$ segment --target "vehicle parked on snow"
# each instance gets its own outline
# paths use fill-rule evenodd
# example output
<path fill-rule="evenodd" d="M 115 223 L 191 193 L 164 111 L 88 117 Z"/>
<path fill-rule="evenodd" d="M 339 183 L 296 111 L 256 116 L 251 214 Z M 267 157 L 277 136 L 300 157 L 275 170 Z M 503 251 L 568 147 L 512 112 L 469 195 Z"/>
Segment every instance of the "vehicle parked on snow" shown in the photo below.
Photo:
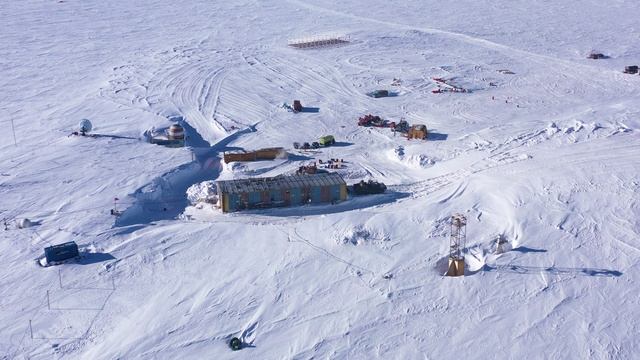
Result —
<path fill-rule="evenodd" d="M 368 114 L 363 116 L 358 119 L 358 126 L 362 126 L 369 127 L 367 126 L 380 127 L 389 127 L 391 123 L 388 121 L 381 118 L 380 116 Z"/>
<path fill-rule="evenodd" d="M 606 59 L 607 57 L 607 56 L 601 53 L 596 52 L 592 52 L 586 57 L 589 59 Z"/>
<path fill-rule="evenodd" d="M 354 195 L 361 195 L 380 194 L 385 192 L 387 188 L 385 184 L 383 183 L 371 180 L 367 181 L 362 180 L 358 183 L 352 185 L 350 189 Z"/>
<path fill-rule="evenodd" d="M 293 103 L 293 109 L 294 113 L 302 112 L 303 108 L 301 104 L 300 100 L 294 100 Z"/>
<path fill-rule="evenodd" d="M 629 66 L 625 66 L 625 68 L 624 73 L 629 74 L 634 74 L 638 73 L 639 67 L 636 65 L 631 65 Z"/>
<path fill-rule="evenodd" d="M 319 140 L 320 141 L 308 143 L 310 142 L 305 142 L 301 144 L 300 142 L 294 142 L 293 145 L 294 149 L 299 149 L 303 150 L 316 149 L 323 147 L 329 146 L 335 144 L 335 140 L 333 136 L 331 135 L 327 135 L 320 138 Z"/>
<path fill-rule="evenodd" d="M 329 146 L 335 144 L 335 139 L 333 135 L 327 135 L 320 137 L 318 143 L 321 146 Z"/>
<path fill-rule="evenodd" d="M 372 92 L 367 94 L 369 96 L 375 98 L 388 97 L 389 95 L 389 94 L 388 90 L 376 90 Z"/>
<path fill-rule="evenodd" d="M 410 126 L 406 120 L 400 120 L 397 124 L 393 122 L 390 124 L 392 125 L 391 127 L 394 131 L 404 133 L 408 133 L 410 129 Z"/>

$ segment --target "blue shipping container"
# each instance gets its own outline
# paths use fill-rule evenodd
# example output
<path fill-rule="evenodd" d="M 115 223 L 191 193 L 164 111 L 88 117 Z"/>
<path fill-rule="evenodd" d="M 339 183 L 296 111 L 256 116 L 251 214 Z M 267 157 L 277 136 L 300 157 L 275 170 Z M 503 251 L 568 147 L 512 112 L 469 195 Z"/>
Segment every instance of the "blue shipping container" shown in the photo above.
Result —
<path fill-rule="evenodd" d="M 79 256 L 78 245 L 74 242 L 69 242 L 60 244 L 48 247 L 47 246 L 44 250 L 47 263 L 54 262 L 62 261 L 73 258 Z"/>

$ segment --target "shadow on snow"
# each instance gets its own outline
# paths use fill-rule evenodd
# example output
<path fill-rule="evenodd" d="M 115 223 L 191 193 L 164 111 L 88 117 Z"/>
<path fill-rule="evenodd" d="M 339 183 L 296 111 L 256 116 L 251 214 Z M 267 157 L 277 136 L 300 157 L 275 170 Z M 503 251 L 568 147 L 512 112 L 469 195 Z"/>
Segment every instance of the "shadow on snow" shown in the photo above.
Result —
<path fill-rule="evenodd" d="M 544 253 L 548 251 L 545 249 L 538 249 L 521 246 L 517 247 L 510 250 L 513 251 L 524 253 Z"/>
<path fill-rule="evenodd" d="M 237 212 L 238 215 L 246 214 L 249 215 L 259 215 L 271 217 L 284 217 L 307 216 L 321 215 L 339 213 L 355 210 L 363 209 L 392 203 L 403 198 L 409 197 L 410 193 L 394 192 L 388 191 L 384 194 L 360 196 L 351 197 L 345 201 L 334 204 L 313 204 L 288 207 L 257 209 L 245 210 Z"/>
<path fill-rule="evenodd" d="M 108 253 L 83 253 L 76 263 L 82 265 L 89 265 L 97 263 L 116 259 L 115 257 Z"/>
<path fill-rule="evenodd" d="M 194 162 L 184 164 L 156 178 L 152 181 L 137 189 L 132 195 L 134 199 L 132 206 L 128 208 L 116 219 L 114 227 L 125 227 L 137 224 L 149 224 L 157 221 L 174 219 L 182 213 L 189 204 L 185 191 L 193 184 L 209 180 L 216 180 L 222 170 L 220 152 L 226 149 L 227 145 L 241 136 L 256 131 L 255 125 L 236 132 L 222 139 L 214 145 L 209 147 L 207 142 L 201 138 L 197 131 L 181 118 L 175 120 L 182 124 L 190 135 L 190 144 L 204 146 L 191 148 L 195 158 Z"/>
<path fill-rule="evenodd" d="M 432 141 L 442 141 L 447 140 L 448 136 L 448 134 L 439 133 L 435 132 L 428 132 L 427 136 L 427 140 Z"/>
<path fill-rule="evenodd" d="M 553 275 L 563 275 L 563 274 L 580 276 L 603 277 L 620 277 L 623 273 L 617 270 L 594 268 L 580 268 L 560 267 L 552 266 L 548 267 L 540 266 L 532 266 L 508 264 L 509 265 L 490 265 L 486 264 L 477 272 L 488 272 L 511 273 L 526 275 L 537 275 L 545 273 Z"/>

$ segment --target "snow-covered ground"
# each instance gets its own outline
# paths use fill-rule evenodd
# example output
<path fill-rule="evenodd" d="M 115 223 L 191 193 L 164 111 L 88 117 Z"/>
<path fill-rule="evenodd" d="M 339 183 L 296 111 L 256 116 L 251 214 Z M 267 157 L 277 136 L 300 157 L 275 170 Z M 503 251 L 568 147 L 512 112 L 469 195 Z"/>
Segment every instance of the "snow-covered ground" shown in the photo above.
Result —
<path fill-rule="evenodd" d="M 274 359 L 572 358 L 633 359 L 640 350 L 640 285 L 636 280 L 640 272 L 640 76 L 621 73 L 625 65 L 640 65 L 640 4 L 636 1 L 438 1 L 297 1 L 73 1 L 24 0 L 3 3 L 0 15 L 0 104 L 4 141 L 0 142 L 0 219 L 6 219 L 8 230 L 0 232 L 0 359 L 26 358 L 113 359 L 237 358 Z M 387 194 L 356 198 L 337 204 L 223 214 L 209 205 L 189 206 L 186 189 L 201 181 L 289 173 L 315 159 L 345 158 L 343 174 L 348 183 L 375 178 L 389 186 Z M 466 277 L 445 277 L 451 213 L 467 215 Z M 408 140 L 385 129 L 356 127 L 357 117 L 369 113 L 426 125 L 432 133 L 427 141 Z M 275 146 L 290 148 L 292 156 L 285 160 L 223 164 L 222 151 Z M 76 240 L 85 255 L 79 262 L 44 268 L 35 265 L 45 246 Z M 186 148 L 167 148 L 146 143 L 142 134 L 149 128 L 164 129 L 177 119 L 185 125 L 189 137 Z M 286 46 L 289 39 L 339 33 L 350 38 L 349 45 L 300 51 Z M 335 135 L 337 146 L 306 153 L 292 150 L 293 141 L 313 141 L 325 134 Z M 92 120 L 97 138 L 69 136 L 83 117 Z M 472 92 L 434 94 L 436 76 Z M 319 112 L 292 114 L 280 106 L 295 99 Z M 502 235 L 512 250 L 494 255 L 495 239 Z M 386 88 L 398 95 L 374 100 L 365 93 Z M 227 344 L 236 335 L 246 346 L 233 353 Z M 590 50 L 602 51 L 609 59 L 586 60 Z M 35 224 L 20 230 L 15 223 L 27 217 Z M 115 196 L 122 216 L 110 215 Z"/>

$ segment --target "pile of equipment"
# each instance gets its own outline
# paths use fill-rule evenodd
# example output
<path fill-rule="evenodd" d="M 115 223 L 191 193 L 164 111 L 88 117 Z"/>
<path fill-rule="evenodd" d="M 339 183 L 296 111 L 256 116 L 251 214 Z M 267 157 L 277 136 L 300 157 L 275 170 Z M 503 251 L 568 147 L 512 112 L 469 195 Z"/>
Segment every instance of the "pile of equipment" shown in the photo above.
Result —
<path fill-rule="evenodd" d="M 363 180 L 358 183 L 354 184 L 350 187 L 351 192 L 355 195 L 363 195 L 380 194 L 385 192 L 387 188 L 384 183 L 371 180 L 365 181 Z"/>

